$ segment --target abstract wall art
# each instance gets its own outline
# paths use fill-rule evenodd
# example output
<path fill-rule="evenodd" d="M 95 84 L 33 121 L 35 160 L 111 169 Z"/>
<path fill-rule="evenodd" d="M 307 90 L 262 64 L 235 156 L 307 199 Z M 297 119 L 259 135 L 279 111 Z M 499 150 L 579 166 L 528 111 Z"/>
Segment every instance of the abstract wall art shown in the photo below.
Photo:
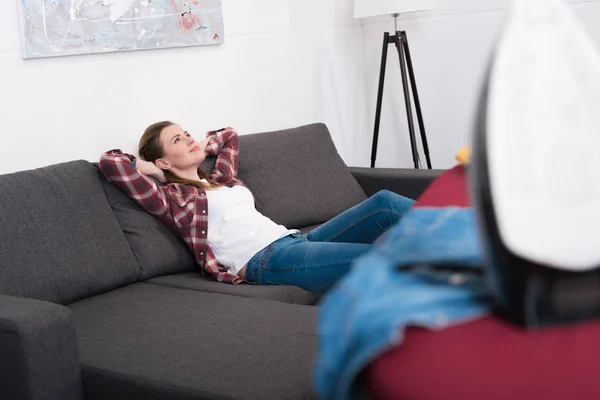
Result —
<path fill-rule="evenodd" d="M 222 0 L 18 0 L 22 50 L 22 58 L 35 58 L 164 48 L 221 44 L 224 38 Z"/>

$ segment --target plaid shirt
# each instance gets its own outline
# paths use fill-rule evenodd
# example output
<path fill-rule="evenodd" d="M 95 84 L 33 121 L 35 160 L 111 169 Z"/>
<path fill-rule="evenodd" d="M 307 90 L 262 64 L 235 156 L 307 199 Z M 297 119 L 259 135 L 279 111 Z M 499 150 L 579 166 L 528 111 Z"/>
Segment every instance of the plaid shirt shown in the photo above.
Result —
<path fill-rule="evenodd" d="M 151 179 L 140 173 L 135 167 L 136 158 L 132 155 L 123 153 L 119 150 L 112 150 L 102 154 L 99 165 L 105 177 L 138 203 L 147 211 L 179 233 L 194 254 L 197 262 L 204 273 L 220 282 L 235 284 L 243 282 L 241 278 L 230 273 L 226 267 L 219 265 L 207 242 L 208 228 L 208 203 L 205 190 L 192 186 L 180 184 L 169 184 L 165 186 L 159 186 Z M 209 175 L 210 179 L 216 183 L 230 187 L 244 184 L 236 178 L 238 169 L 239 141 L 237 132 L 230 127 L 221 130 L 208 132 L 209 141 L 206 148 L 207 154 L 217 156 L 215 167 Z"/>

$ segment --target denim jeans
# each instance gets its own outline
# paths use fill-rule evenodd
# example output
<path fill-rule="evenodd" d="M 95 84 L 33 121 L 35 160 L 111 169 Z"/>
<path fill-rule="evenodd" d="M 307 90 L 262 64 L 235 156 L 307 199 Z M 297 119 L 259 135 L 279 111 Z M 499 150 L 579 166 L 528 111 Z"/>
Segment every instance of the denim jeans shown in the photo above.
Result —
<path fill-rule="evenodd" d="M 292 234 L 276 241 L 260 251 L 249 261 L 246 272 L 246 280 L 251 283 L 266 285 L 294 285 L 313 292 L 324 292 L 332 286 L 349 271 L 354 260 L 371 250 L 375 241 L 391 227 L 395 225 L 412 206 L 415 201 L 388 191 L 384 190 L 330 220 L 307 234 Z"/>

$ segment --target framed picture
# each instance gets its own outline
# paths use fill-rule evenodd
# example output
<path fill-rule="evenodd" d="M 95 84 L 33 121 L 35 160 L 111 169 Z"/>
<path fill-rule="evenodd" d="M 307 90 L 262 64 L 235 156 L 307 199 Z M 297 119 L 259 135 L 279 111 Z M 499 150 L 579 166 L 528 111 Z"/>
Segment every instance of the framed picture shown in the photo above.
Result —
<path fill-rule="evenodd" d="M 222 0 L 18 0 L 22 54 L 23 59 L 86 54 L 220 44 L 224 41 Z"/>

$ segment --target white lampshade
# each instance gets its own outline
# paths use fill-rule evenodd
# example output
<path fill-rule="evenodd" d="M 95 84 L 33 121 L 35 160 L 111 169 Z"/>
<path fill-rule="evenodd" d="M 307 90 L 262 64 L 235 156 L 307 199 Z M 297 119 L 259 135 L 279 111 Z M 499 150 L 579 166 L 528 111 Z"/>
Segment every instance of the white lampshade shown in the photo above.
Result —
<path fill-rule="evenodd" d="M 364 18 L 385 15 L 389 15 L 397 13 L 403 13 L 434 9 L 436 6 L 436 0 L 355 0 L 355 7 L 354 18 Z"/>

